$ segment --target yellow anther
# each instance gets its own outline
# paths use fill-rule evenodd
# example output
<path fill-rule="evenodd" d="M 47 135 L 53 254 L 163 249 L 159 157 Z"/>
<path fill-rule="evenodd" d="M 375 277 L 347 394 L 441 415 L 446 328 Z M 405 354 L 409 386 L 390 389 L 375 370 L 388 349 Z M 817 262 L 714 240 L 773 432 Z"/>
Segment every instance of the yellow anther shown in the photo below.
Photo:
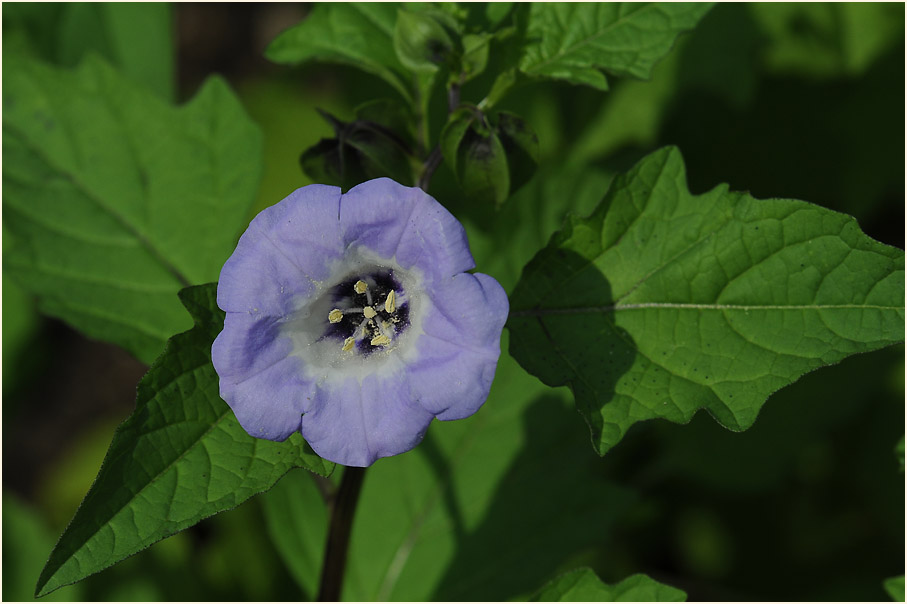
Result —
<path fill-rule="evenodd" d="M 364 316 L 368 319 L 374 318 L 377 314 L 377 313 L 373 307 L 368 306 L 364 307 L 363 312 Z"/>
<path fill-rule="evenodd" d="M 343 316 L 343 312 L 339 309 L 334 309 L 329 312 L 328 318 L 331 323 L 338 323 L 342 320 Z"/>
<path fill-rule="evenodd" d="M 343 352 L 344 351 L 351 351 L 355 343 L 355 341 L 353 337 L 349 337 L 347 338 L 346 338 L 342 347 Z"/>
<path fill-rule="evenodd" d="M 395 301 L 395 291 L 391 290 L 388 295 L 385 302 L 384 306 L 386 313 L 392 313 L 396 310 Z"/>
<path fill-rule="evenodd" d="M 372 338 L 370 342 L 372 346 L 384 346 L 390 343 L 391 339 L 387 336 L 382 334 Z"/>
<path fill-rule="evenodd" d="M 368 287 L 367 283 L 359 279 L 354 285 L 354 290 L 357 294 L 361 294 L 365 293 Z"/>

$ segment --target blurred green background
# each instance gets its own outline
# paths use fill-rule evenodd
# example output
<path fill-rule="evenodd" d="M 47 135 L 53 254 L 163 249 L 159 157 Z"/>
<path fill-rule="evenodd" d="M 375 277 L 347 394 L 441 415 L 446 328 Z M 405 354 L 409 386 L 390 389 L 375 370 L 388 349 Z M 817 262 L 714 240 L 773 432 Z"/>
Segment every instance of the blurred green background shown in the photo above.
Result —
<path fill-rule="evenodd" d="M 854 215 L 867 234 L 885 243 L 904 248 L 904 4 L 720 4 L 656 68 L 651 82 L 613 79 L 609 93 L 553 83 L 534 83 L 505 98 L 499 108 L 520 114 L 538 131 L 542 168 L 530 187 L 564 170 L 593 170 L 607 175 L 625 169 L 659 145 L 678 144 L 685 158 L 692 192 L 702 192 L 724 181 L 757 197 L 795 197 Z M 770 399 L 753 429 L 735 435 L 701 413 L 686 427 L 657 421 L 642 424 L 600 462 L 602 474 L 638 493 L 640 502 L 620 525 L 610 547 L 577 553 L 575 563 L 592 566 L 606 582 L 640 571 L 687 591 L 692 600 L 885 600 L 882 580 L 904 572 L 904 475 L 893 449 L 904 433 L 904 352 L 902 346 L 860 356 L 809 375 Z M 360 102 L 395 95 L 385 83 L 351 68 L 326 65 L 289 69 L 269 64 L 261 54 L 272 37 L 305 16 L 310 7 L 290 4 L 183 4 L 101 10 L 95 5 L 3 5 L 3 36 L 54 63 L 73 66 L 86 51 L 101 52 L 128 73 L 150 70 L 130 45 L 128 27 L 159 23 L 155 51 L 173 54 L 173 70 L 154 74 L 155 92 L 182 102 L 191 97 L 209 73 L 225 75 L 265 134 L 265 172 L 253 214 L 309 182 L 297 167 L 300 152 L 331 132 L 314 110 L 317 106 L 345 119 Z M 113 346 L 87 340 L 63 324 L 37 314 L 32 299 L 3 276 L 3 600 L 30 600 L 40 568 L 93 480 L 115 428 L 133 409 L 136 383 L 147 368 Z M 276 551 L 266 526 L 263 497 L 212 518 L 78 584 L 53 593 L 49 600 L 294 600 L 300 597 L 296 582 Z M 434 177 L 432 192 L 456 212 L 453 178 L 444 167 Z M 482 77 L 464 87 L 464 100 L 479 100 L 490 82 Z M 291 473 L 282 483 L 305 478 Z"/>

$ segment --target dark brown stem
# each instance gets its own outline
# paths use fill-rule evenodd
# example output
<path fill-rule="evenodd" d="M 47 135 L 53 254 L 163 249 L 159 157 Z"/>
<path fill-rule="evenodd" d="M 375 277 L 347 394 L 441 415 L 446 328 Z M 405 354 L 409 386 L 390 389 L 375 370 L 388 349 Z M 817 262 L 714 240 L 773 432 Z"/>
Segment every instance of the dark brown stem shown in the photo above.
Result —
<path fill-rule="evenodd" d="M 440 146 L 436 146 L 424 163 L 422 172 L 417 183 L 418 187 L 427 193 L 431 178 L 434 172 L 440 164 L 443 158 L 441 153 Z"/>
<path fill-rule="evenodd" d="M 461 86 L 458 82 L 450 85 L 448 92 L 448 113 L 451 113 L 456 110 L 459 105 L 460 101 L 460 90 Z"/>
<path fill-rule="evenodd" d="M 330 526 L 325 551 L 318 597 L 318 601 L 340 601 L 349 542 L 353 519 L 366 468 L 354 467 L 346 467 L 336 497 L 330 505 Z"/>

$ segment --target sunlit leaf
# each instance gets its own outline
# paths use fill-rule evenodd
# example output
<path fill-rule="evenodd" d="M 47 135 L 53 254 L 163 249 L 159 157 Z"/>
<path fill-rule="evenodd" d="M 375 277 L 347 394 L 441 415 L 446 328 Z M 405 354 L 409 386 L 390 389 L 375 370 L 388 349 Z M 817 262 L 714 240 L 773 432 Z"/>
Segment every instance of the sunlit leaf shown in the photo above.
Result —
<path fill-rule="evenodd" d="M 269 488 L 292 467 L 302 467 L 326 475 L 334 466 L 311 452 L 298 433 L 281 443 L 249 437 L 218 393 L 218 379 L 211 362 L 211 343 L 223 327 L 224 314 L 215 306 L 216 286 L 211 284 L 184 289 L 179 296 L 195 320 L 195 328 L 171 338 L 164 352 L 139 384 L 135 412 L 118 428 L 97 478 L 70 524 L 55 547 L 39 579 L 36 592 L 39 596 L 89 576 L 215 513 L 235 507 L 253 495 Z"/>
<path fill-rule="evenodd" d="M 277 63 L 294 65 L 313 60 L 336 62 L 351 65 L 382 78 L 401 93 L 406 100 L 412 99 L 406 70 L 397 58 L 393 43 L 398 7 L 397 3 L 319 3 L 304 20 L 279 35 L 268 47 L 265 53 L 268 59 Z"/>
<path fill-rule="evenodd" d="M 686 594 L 680 590 L 658 582 L 643 574 L 632 575 L 612 586 L 601 581 L 590 568 L 582 568 L 562 575 L 551 581 L 534 594 L 530 601 L 569 601 L 592 602 L 681 602 L 686 601 Z"/>
<path fill-rule="evenodd" d="M 549 385 L 570 385 L 579 410 L 591 428 L 594 447 L 602 454 L 619 441 L 634 422 L 658 417 L 685 424 L 702 407 L 729 429 L 740 430 L 750 427 L 767 396 L 808 372 L 850 356 L 904 340 L 904 252 L 869 239 L 851 217 L 794 200 L 757 200 L 722 186 L 697 197 L 688 193 L 682 159 L 677 149 L 667 148 L 650 155 L 614 183 L 600 206 L 589 218 L 571 220 L 529 264 L 511 296 L 511 352 L 527 370 Z"/>
<path fill-rule="evenodd" d="M 75 2 L 71 3 L 19 3 L 5 7 L 3 14 L 4 34 L 8 29 L 25 31 L 30 48 L 44 59 L 62 67 L 74 67 L 90 52 L 100 54 L 134 82 L 141 83 L 164 100 L 173 101 L 176 83 L 174 74 L 173 9 L 169 3 L 104 3 Z"/>
<path fill-rule="evenodd" d="M 527 37 L 529 41 L 520 62 L 520 69 L 529 76 L 561 79 L 576 84 L 584 84 L 603 90 L 609 89 L 605 73 L 647 79 L 655 63 L 669 52 L 678 34 L 693 28 L 701 17 L 710 9 L 711 5 L 706 3 L 659 2 L 651 3 L 584 3 L 558 2 L 532 4 Z"/>
<path fill-rule="evenodd" d="M 119 344 L 148 364 L 159 354 L 168 337 L 190 326 L 175 294 L 184 286 L 214 281 L 246 223 L 246 213 L 255 196 L 261 169 L 259 130 L 249 119 L 224 81 L 211 78 L 193 100 L 180 109 L 167 105 L 142 88 L 130 83 L 99 59 L 86 59 L 76 71 L 61 70 L 16 55 L 3 57 L 3 223 L 16 234 L 18 247 L 4 254 L 4 269 L 38 298 L 41 310 L 63 319 L 89 336 Z"/>

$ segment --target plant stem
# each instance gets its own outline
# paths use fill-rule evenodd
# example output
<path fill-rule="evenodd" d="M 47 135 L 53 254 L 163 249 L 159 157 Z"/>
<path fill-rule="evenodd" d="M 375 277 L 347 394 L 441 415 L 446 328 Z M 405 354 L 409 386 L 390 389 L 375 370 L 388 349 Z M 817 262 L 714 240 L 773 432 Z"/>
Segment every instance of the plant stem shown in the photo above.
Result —
<path fill-rule="evenodd" d="M 335 499 L 329 503 L 330 513 L 330 524 L 323 562 L 318 601 L 340 601 L 347 554 L 353 519 L 366 468 L 354 467 L 346 467 Z"/>
<path fill-rule="evenodd" d="M 418 179 L 417 186 L 427 193 L 433 173 L 443 160 L 440 144 L 436 145 L 423 164 L 422 172 Z M 452 83 L 448 91 L 448 115 L 454 112 L 459 105 L 460 101 L 460 83 Z"/>
<path fill-rule="evenodd" d="M 456 110 L 459 105 L 460 101 L 460 95 L 461 83 L 452 83 L 448 91 L 448 115 Z"/>
<path fill-rule="evenodd" d="M 434 172 L 440 164 L 443 158 L 441 153 L 440 146 L 436 146 L 424 163 L 422 172 L 417 183 L 418 187 L 427 193 L 431 178 Z"/>

